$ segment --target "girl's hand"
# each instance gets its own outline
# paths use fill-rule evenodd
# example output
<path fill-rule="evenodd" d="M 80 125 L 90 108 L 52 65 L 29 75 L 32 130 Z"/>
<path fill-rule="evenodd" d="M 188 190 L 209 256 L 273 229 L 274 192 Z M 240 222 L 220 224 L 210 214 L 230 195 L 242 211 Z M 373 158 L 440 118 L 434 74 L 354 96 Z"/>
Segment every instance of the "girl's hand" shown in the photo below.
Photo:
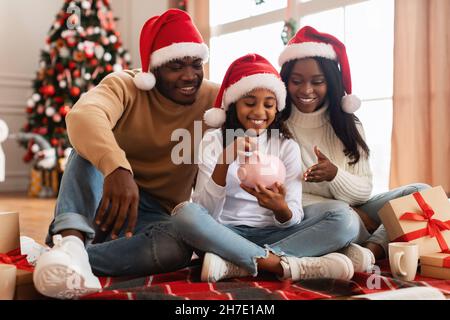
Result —
<path fill-rule="evenodd" d="M 304 180 L 308 182 L 315 182 L 332 181 L 335 177 L 337 173 L 338 169 L 319 149 L 316 145 L 314 151 L 318 159 L 318 163 L 314 165 L 307 169 L 307 170 L 304 174 Z"/>
<path fill-rule="evenodd" d="M 238 158 L 239 156 L 244 155 L 245 152 L 251 152 L 256 150 L 256 142 L 254 138 L 250 137 L 237 137 L 230 145 L 225 148 L 222 154 L 222 164 L 230 164 Z"/>
<path fill-rule="evenodd" d="M 255 189 L 246 186 L 241 183 L 240 187 L 250 194 L 256 197 L 260 206 L 270 210 L 274 212 L 275 216 L 279 222 L 283 223 L 291 219 L 292 213 L 289 208 L 285 200 L 286 193 L 286 189 L 283 185 L 279 183 L 275 183 L 272 190 L 265 187 L 259 184 L 257 184 Z"/>

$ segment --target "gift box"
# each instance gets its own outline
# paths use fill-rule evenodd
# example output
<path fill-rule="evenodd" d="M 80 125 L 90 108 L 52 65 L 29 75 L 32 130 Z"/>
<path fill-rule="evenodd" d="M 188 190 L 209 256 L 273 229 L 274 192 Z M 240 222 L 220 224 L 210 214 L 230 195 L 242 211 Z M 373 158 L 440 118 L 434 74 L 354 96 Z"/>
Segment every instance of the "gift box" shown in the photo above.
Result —
<path fill-rule="evenodd" d="M 435 253 L 431 254 L 428 254 L 420 257 L 421 273 L 422 276 L 430 277 L 439 279 L 443 279 L 450 280 L 450 253 Z"/>
<path fill-rule="evenodd" d="M 390 241 L 410 242 L 418 244 L 420 256 L 432 253 L 449 251 L 450 237 L 450 203 L 442 187 L 439 186 L 418 192 L 399 198 L 392 200 L 385 204 L 379 212 L 379 215 L 386 229 Z"/>
<path fill-rule="evenodd" d="M 0 212 L 0 253 L 6 253 L 12 250 L 16 249 L 20 247 L 19 219 L 19 214 L 16 212 Z"/>
<path fill-rule="evenodd" d="M 29 265 L 28 261 L 26 260 L 26 256 L 21 255 L 20 247 L 19 214 L 16 212 L 2 212 L 0 215 L 0 263 L 3 263 L 16 265 L 17 269 L 15 295 L 14 299 L 41 299 L 43 296 L 38 293 L 34 287 L 33 280 L 33 267 Z"/>
<path fill-rule="evenodd" d="M 42 295 L 35 289 L 33 281 L 33 272 L 31 271 L 17 269 L 16 286 L 14 300 L 37 300 L 48 299 Z"/>

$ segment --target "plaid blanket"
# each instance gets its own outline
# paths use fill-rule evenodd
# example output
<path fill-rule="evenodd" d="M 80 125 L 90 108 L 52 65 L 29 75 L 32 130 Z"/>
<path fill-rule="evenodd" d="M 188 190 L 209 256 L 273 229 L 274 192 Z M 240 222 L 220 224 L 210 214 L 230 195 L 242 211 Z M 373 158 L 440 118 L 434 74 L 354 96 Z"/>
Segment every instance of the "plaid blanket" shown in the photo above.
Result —
<path fill-rule="evenodd" d="M 409 282 L 394 279 L 390 273 L 388 260 L 378 261 L 373 273 L 356 273 L 350 281 L 327 279 L 312 279 L 293 282 L 287 281 L 279 281 L 274 275 L 262 273 L 255 278 L 251 277 L 231 279 L 215 283 L 205 283 L 200 281 L 200 265 L 195 265 L 175 272 L 134 279 L 104 277 L 100 278 L 103 288 L 101 292 L 84 296 L 82 299 L 91 300 L 99 299 L 106 300 L 110 299 L 127 300 L 271 300 L 306 300 L 329 299 L 341 299 L 355 295 L 379 292 L 415 286 L 429 286 L 437 288 L 445 294 L 450 296 L 450 281 L 427 278 L 417 275 L 415 281 Z"/>

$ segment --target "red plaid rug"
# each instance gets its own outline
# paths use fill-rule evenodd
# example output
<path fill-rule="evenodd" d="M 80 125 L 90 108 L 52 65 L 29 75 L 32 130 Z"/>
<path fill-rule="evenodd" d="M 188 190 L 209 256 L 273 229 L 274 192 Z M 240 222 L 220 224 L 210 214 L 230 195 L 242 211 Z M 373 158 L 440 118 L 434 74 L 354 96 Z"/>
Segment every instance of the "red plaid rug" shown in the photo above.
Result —
<path fill-rule="evenodd" d="M 104 289 L 98 293 L 88 295 L 81 298 L 88 300 L 100 299 L 137 300 L 230 300 L 302 300 L 335 299 L 347 297 L 355 295 L 379 292 L 415 286 L 430 286 L 440 289 L 445 295 L 450 295 L 450 280 L 438 280 L 417 275 L 415 281 L 407 282 L 394 279 L 390 272 L 387 260 L 378 261 L 379 272 L 369 273 L 355 273 L 354 277 L 349 281 L 326 279 L 313 279 L 294 282 L 280 281 L 270 274 L 261 274 L 255 278 L 251 277 L 232 279 L 215 283 L 205 283 L 200 281 L 200 266 L 197 265 L 174 272 L 133 279 L 115 278 L 106 277 L 100 279 Z"/>

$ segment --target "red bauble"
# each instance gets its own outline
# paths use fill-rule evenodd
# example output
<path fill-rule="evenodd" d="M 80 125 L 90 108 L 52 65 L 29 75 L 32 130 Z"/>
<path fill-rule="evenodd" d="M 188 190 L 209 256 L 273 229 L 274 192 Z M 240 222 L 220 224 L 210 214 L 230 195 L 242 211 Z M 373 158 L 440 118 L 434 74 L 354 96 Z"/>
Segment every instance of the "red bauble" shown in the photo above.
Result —
<path fill-rule="evenodd" d="M 60 106 L 59 112 L 61 115 L 61 116 L 65 117 L 70 110 L 70 107 L 66 105 L 65 105 L 61 107 Z"/>
<path fill-rule="evenodd" d="M 81 70 L 76 69 L 78 70 L 74 70 L 73 73 L 73 77 L 75 78 L 79 78 L 81 74 L 80 71 Z"/>
<path fill-rule="evenodd" d="M 56 67 L 56 69 L 59 73 L 63 72 L 64 68 L 63 64 L 59 63 L 57 63 L 55 67 Z"/>
<path fill-rule="evenodd" d="M 54 97 L 54 102 L 58 104 L 62 104 L 64 102 L 64 98 L 59 96 L 55 96 L 57 97 Z"/>
<path fill-rule="evenodd" d="M 46 73 L 47 73 L 48 76 L 53 76 L 54 74 L 54 69 L 47 69 Z"/>
<path fill-rule="evenodd" d="M 73 70 L 74 69 L 75 69 L 77 65 L 74 61 L 70 61 L 68 65 L 69 69 Z"/>
<path fill-rule="evenodd" d="M 97 59 L 94 59 L 90 60 L 90 65 L 94 67 L 95 66 L 98 64 L 98 60 Z"/>
<path fill-rule="evenodd" d="M 42 86 L 40 89 L 41 94 L 48 97 L 49 96 L 53 96 L 55 93 L 56 92 L 54 86 L 52 85 L 44 85 L 46 86 Z"/>
<path fill-rule="evenodd" d="M 41 135 L 46 135 L 48 132 L 48 128 L 46 127 L 40 127 L 38 133 Z"/>
<path fill-rule="evenodd" d="M 44 117 L 42 120 L 42 124 L 45 125 L 49 124 L 48 123 L 48 118 Z"/>
<path fill-rule="evenodd" d="M 76 39 L 73 37 L 68 37 L 66 40 L 68 46 L 70 47 L 74 47 L 77 43 Z"/>
<path fill-rule="evenodd" d="M 113 70 L 113 66 L 109 64 L 108 63 L 105 67 L 105 71 L 109 73 L 110 72 Z"/>
<path fill-rule="evenodd" d="M 33 113 L 33 108 L 31 107 L 27 107 L 26 110 L 26 112 L 30 114 Z"/>
<path fill-rule="evenodd" d="M 53 146 L 57 146 L 59 143 L 58 139 L 54 138 L 53 137 L 50 141 L 51 145 Z"/>
<path fill-rule="evenodd" d="M 74 97 L 78 97 L 80 94 L 80 88 L 76 87 L 72 87 L 70 90 L 70 94 Z"/>

